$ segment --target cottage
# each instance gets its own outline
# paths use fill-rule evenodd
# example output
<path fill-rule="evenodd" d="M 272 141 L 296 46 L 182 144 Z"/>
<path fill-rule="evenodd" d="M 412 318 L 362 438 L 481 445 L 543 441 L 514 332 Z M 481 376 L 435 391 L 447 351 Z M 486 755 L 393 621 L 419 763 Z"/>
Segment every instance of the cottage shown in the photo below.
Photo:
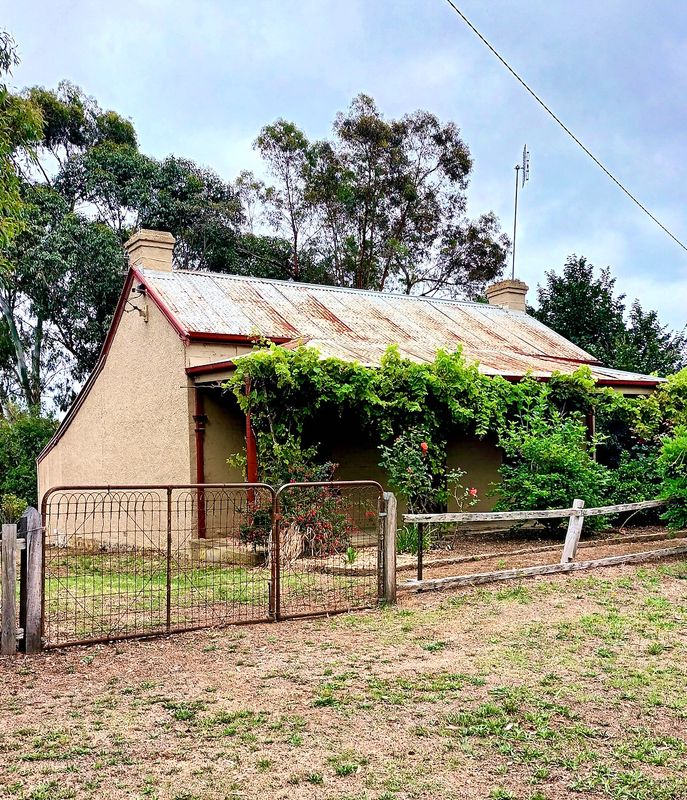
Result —
<path fill-rule="evenodd" d="M 204 272 L 172 270 L 173 235 L 143 229 L 126 242 L 131 265 L 98 364 L 38 462 L 39 495 L 56 486 L 240 482 L 243 476 L 227 464 L 228 455 L 241 451 L 253 440 L 249 422 L 221 389 L 237 356 L 250 352 L 258 336 L 284 346 L 306 343 L 317 347 L 322 354 L 376 366 L 389 344 L 397 344 L 402 355 L 418 361 L 431 361 L 438 349 L 454 350 L 460 344 L 467 361 L 478 361 L 481 372 L 516 380 L 529 373 L 545 381 L 554 371 L 571 372 L 586 363 L 601 386 L 611 386 L 625 393 L 650 393 L 659 381 L 653 377 L 610 369 L 598 363 L 593 357 L 525 313 L 526 284 L 517 280 L 504 280 L 487 289 L 489 304 L 407 296 Z M 331 457 L 340 464 L 340 479 L 376 479 L 384 483 L 376 449 L 352 431 L 330 432 L 325 444 Z M 495 446 L 484 442 L 450 442 L 449 462 L 468 471 L 470 483 L 484 491 L 496 477 L 501 458 Z M 250 480 L 256 477 L 255 463 L 249 464 Z"/>

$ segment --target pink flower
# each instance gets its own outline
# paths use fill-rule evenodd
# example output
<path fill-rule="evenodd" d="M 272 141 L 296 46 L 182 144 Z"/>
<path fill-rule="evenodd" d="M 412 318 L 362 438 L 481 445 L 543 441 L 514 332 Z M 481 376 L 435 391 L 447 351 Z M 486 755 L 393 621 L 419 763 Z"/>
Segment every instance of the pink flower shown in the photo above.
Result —
<path fill-rule="evenodd" d="M 424 441 L 420 443 L 420 448 L 422 452 L 423 455 L 426 455 L 428 451 L 428 444 Z"/>
<path fill-rule="evenodd" d="M 473 487 L 474 488 L 470 488 L 469 491 L 470 496 L 475 497 L 476 497 L 478 493 L 477 489 Z"/>

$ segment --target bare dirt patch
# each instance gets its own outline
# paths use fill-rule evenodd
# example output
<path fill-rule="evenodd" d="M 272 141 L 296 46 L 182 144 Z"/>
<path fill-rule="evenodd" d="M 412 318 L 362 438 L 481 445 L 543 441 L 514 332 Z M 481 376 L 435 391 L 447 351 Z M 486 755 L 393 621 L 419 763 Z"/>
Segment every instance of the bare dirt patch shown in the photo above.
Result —
<path fill-rule="evenodd" d="M 687 796 L 685 625 L 687 618 L 687 561 L 623 567 L 463 591 L 404 596 L 399 607 L 323 619 L 227 628 L 159 639 L 52 651 L 37 657 L 3 659 L 0 704 L 0 798 L 157 798 L 167 800 L 288 797 L 387 800 L 454 798 L 549 800 L 572 797 L 647 800 L 679 800 Z"/>

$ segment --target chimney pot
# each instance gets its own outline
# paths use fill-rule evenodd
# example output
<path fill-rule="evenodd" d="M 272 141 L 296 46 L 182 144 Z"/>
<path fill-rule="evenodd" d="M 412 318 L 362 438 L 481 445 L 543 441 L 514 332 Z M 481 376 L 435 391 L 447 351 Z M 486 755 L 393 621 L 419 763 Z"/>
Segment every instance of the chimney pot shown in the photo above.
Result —
<path fill-rule="evenodd" d="M 506 308 L 513 311 L 525 312 L 526 308 L 526 295 L 529 287 L 524 282 L 517 279 L 506 279 L 491 285 L 486 288 L 486 293 L 489 304 Z"/>
<path fill-rule="evenodd" d="M 170 233 L 161 231 L 141 229 L 132 236 L 124 245 L 129 257 L 130 266 L 159 271 L 172 271 L 173 265 L 172 259 L 175 237 Z"/>

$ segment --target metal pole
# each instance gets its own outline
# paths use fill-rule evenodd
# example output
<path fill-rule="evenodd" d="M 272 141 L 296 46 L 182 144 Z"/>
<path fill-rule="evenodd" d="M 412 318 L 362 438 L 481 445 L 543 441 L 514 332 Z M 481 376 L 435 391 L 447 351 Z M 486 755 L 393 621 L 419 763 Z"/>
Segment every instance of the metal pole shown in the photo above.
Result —
<path fill-rule="evenodd" d="M 515 168 L 515 199 L 514 216 L 513 239 L 512 262 L 512 278 L 515 279 L 515 267 L 516 245 L 517 214 L 518 202 L 518 195 L 519 173 L 520 167 L 518 164 Z"/>
<path fill-rule="evenodd" d="M 424 538 L 425 523 L 418 523 L 417 527 L 418 537 L 418 550 L 417 557 L 418 555 L 417 570 L 417 580 L 423 580 L 423 560 Z"/>
<path fill-rule="evenodd" d="M 172 571 L 171 567 L 172 553 L 172 487 L 167 487 L 167 522 L 166 577 L 166 629 L 169 634 L 171 628 L 171 589 Z"/>
<path fill-rule="evenodd" d="M 273 494 L 273 510 L 272 543 L 272 563 L 271 584 L 272 596 L 270 605 L 273 618 L 278 622 L 281 618 L 281 543 L 280 530 L 281 518 L 279 498 L 279 492 Z"/>

